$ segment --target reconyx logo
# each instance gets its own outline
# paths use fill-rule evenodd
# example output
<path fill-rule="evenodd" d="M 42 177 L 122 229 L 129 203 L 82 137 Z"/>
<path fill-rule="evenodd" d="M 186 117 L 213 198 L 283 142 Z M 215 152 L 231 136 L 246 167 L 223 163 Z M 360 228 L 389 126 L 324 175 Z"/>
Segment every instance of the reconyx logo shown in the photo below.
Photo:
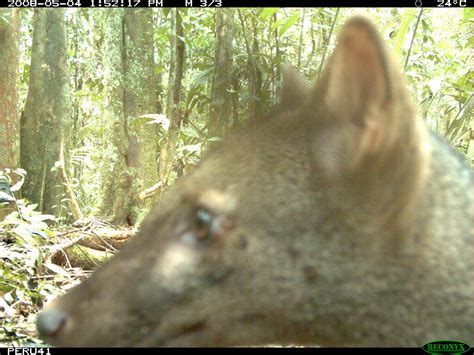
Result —
<path fill-rule="evenodd" d="M 465 353 L 470 350 L 470 346 L 464 343 L 458 341 L 442 340 L 434 341 L 427 343 L 421 348 L 426 352 L 433 355 L 440 354 L 445 354 L 460 355 Z"/>

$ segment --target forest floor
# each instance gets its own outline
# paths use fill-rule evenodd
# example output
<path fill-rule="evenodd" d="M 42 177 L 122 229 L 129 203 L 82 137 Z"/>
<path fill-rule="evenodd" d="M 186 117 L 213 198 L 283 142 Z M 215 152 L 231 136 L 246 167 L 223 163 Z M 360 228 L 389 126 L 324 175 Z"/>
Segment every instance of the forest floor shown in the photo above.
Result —
<path fill-rule="evenodd" d="M 131 228 L 115 226 L 103 221 L 85 219 L 68 226 L 45 228 L 46 224 L 34 223 L 30 220 L 20 222 L 7 217 L 4 221 L 0 221 L 0 347 L 40 347 L 45 345 L 38 335 L 36 328 L 36 319 L 40 311 L 57 297 L 87 278 L 97 266 L 110 259 L 137 230 Z"/>

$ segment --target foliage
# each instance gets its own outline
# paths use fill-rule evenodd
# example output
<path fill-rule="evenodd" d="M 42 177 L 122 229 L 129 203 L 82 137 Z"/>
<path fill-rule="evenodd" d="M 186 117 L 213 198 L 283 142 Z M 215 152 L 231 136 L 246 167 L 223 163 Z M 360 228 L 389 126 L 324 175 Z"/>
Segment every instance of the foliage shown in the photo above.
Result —
<path fill-rule="evenodd" d="M 43 247 L 45 243 L 54 233 L 45 221 L 54 221 L 54 216 L 42 214 L 36 211 L 37 204 L 27 205 L 24 200 L 14 198 L 14 202 L 17 210 L 12 212 L 0 221 L 0 344 L 7 344 L 10 346 L 29 345 L 35 341 L 35 329 L 36 313 L 41 307 L 44 299 L 58 293 L 57 287 L 50 283 L 43 282 L 38 276 L 40 272 L 44 258 L 44 252 Z M 13 170 L 5 169 L 0 175 L 7 176 L 12 182 L 12 175 L 20 176 L 20 180 L 10 188 L 11 194 L 16 195 L 24 182 L 25 172 L 20 169 Z"/>
<path fill-rule="evenodd" d="M 421 105 L 421 114 L 433 128 L 446 136 L 463 152 L 467 152 L 470 116 L 472 108 L 472 67 L 464 65 L 473 61 L 470 49 L 472 37 L 470 9 L 446 11 L 425 8 L 422 13 L 417 9 L 358 9 L 373 19 L 402 64 L 406 62 L 406 73 L 415 98 Z M 250 55 L 261 76 L 259 105 L 268 108 L 276 103 L 280 82 L 278 67 L 283 63 L 291 63 L 310 79 L 316 76 L 320 66 L 334 45 L 336 33 L 347 18 L 354 14 L 355 10 L 325 8 L 309 9 L 273 8 L 234 9 L 235 24 L 232 62 L 233 87 L 228 89 L 233 93 L 233 124 L 239 124 L 248 117 L 249 88 L 248 84 Z M 97 204 L 101 188 L 101 161 L 115 158 L 115 153 L 106 148 L 110 145 L 104 119 L 105 108 L 104 73 L 107 69 L 102 61 L 106 14 L 96 9 L 70 9 L 67 13 L 74 124 L 69 133 L 71 141 L 66 168 L 81 207 L 85 214 L 92 212 Z M 183 98 L 180 105 L 181 110 L 188 113 L 191 124 L 183 127 L 179 135 L 177 160 L 190 160 L 185 164 L 194 164 L 206 146 L 207 123 L 212 83 L 215 39 L 214 10 L 178 9 L 183 22 L 186 62 L 183 80 Z M 160 107 L 166 107 L 166 84 L 168 80 L 171 30 L 168 11 L 151 10 L 155 15 L 154 39 L 155 43 L 155 72 L 158 76 L 157 101 Z M 22 62 L 20 79 L 21 97 L 25 98 L 28 79 L 32 27 L 31 10 L 23 10 L 21 53 Z M 159 112 L 143 112 L 143 114 L 165 114 L 164 109 Z M 419 16 L 421 21 L 415 29 Z"/>
<path fill-rule="evenodd" d="M 189 122 L 189 124 L 181 126 L 178 131 L 178 143 L 176 149 L 176 156 L 175 160 L 181 164 L 183 168 L 197 164 L 201 158 L 202 154 L 210 143 L 221 140 L 219 137 L 209 137 L 206 132 L 206 126 L 201 122 L 197 122 L 195 123 Z M 163 133 L 168 131 L 170 125 L 170 121 L 165 115 L 159 114 L 148 114 L 142 116 L 150 119 L 146 124 L 154 124 L 158 125 Z M 173 177 L 173 181 L 177 177 L 176 172 Z"/>
<path fill-rule="evenodd" d="M 420 32 L 407 66 L 406 73 L 412 85 L 415 89 L 415 93 L 421 106 L 421 114 L 434 129 L 444 135 L 457 147 L 463 152 L 467 152 L 469 140 L 469 126 L 471 121 L 472 103 L 472 67 L 464 65 L 472 61 L 472 55 L 468 49 L 472 38 L 472 21 L 460 16 L 456 21 L 453 17 L 446 18 L 440 17 L 438 13 L 434 13 L 435 16 L 422 15 Z M 445 26 L 451 26 L 457 27 L 456 36 L 447 37 L 442 32 Z M 401 53 L 407 54 L 408 43 L 405 43 Z M 440 25 L 442 20 L 444 26 Z"/>

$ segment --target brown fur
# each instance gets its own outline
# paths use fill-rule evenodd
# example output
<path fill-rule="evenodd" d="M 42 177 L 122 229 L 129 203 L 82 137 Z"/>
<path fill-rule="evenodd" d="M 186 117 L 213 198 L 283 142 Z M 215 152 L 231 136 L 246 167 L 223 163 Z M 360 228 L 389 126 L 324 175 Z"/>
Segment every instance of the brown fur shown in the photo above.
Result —
<path fill-rule="evenodd" d="M 289 68 L 285 69 L 280 114 L 257 128 L 249 128 L 231 136 L 204 159 L 195 170 L 177 183 L 167 197 L 144 222 L 140 234 L 119 254 L 82 284 L 60 298 L 41 315 L 38 324 L 40 332 L 54 344 L 70 346 L 109 346 L 311 344 L 327 346 L 420 346 L 431 340 L 450 339 L 474 344 L 474 293 L 472 221 L 472 187 L 470 171 L 460 157 L 418 119 L 398 67 L 393 62 L 373 26 L 365 19 L 357 17 L 350 20 L 341 31 L 337 46 L 318 82 L 310 85 Z"/>

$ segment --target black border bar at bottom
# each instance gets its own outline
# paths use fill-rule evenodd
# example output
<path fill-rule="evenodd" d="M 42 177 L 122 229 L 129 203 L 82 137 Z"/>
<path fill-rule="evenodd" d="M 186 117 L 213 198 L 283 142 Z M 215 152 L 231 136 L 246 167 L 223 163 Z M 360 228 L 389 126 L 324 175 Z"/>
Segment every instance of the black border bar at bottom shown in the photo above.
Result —
<path fill-rule="evenodd" d="M 400 354 L 429 355 L 420 348 L 337 348 L 303 347 L 280 347 L 268 346 L 270 347 L 230 348 L 0 348 L 0 355 L 47 355 L 78 354 L 82 355 L 91 354 L 106 354 L 110 353 L 115 355 L 140 354 L 166 354 L 198 351 L 208 353 L 222 354 L 222 349 L 227 354 L 236 354 L 248 351 L 266 352 L 281 351 L 303 351 L 309 354 L 369 354 Z M 472 355 L 472 349 L 463 355 Z"/>

